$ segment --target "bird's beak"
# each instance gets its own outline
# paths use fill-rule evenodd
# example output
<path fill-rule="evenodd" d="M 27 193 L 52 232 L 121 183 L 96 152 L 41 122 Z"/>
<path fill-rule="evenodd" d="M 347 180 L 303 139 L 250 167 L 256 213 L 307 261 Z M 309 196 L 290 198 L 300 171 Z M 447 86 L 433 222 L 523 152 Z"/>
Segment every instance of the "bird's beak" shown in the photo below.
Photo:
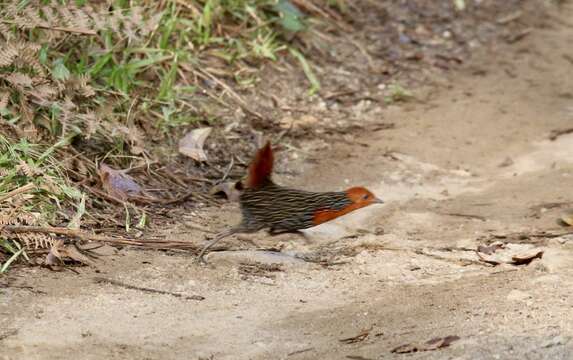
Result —
<path fill-rule="evenodd" d="M 373 203 L 378 204 L 384 204 L 384 201 L 383 200 L 379 198 L 375 198 L 373 202 Z"/>

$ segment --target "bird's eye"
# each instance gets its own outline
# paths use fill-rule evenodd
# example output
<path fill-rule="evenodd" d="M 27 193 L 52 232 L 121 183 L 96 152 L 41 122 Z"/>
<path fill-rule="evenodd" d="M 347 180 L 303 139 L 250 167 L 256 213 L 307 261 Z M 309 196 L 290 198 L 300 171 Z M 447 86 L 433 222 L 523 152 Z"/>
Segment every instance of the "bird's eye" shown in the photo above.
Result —
<path fill-rule="evenodd" d="M 363 195 L 362 199 L 365 200 L 366 200 L 370 197 L 368 196 L 370 195 L 367 194 Z"/>

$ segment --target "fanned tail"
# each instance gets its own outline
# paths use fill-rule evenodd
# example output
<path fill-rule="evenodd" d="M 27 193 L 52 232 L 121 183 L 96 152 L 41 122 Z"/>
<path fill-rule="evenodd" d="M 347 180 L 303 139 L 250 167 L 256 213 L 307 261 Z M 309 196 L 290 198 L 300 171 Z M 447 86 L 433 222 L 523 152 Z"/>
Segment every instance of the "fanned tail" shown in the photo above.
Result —
<path fill-rule="evenodd" d="M 271 181 L 271 177 L 273 168 L 274 159 L 273 152 L 269 141 L 265 146 L 258 150 L 258 151 L 249 167 L 248 176 L 246 183 L 247 188 L 258 188 Z"/>

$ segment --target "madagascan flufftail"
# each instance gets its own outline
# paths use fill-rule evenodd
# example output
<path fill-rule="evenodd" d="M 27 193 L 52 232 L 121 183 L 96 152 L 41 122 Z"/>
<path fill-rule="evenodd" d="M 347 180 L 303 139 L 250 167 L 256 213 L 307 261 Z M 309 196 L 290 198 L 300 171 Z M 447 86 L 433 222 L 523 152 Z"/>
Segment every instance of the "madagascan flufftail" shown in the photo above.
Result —
<path fill-rule="evenodd" d="M 384 202 L 364 187 L 355 187 L 339 192 L 313 192 L 288 188 L 275 184 L 271 178 L 274 160 L 273 151 L 268 141 L 264 148 L 260 148 L 249 166 L 247 178 L 240 195 L 239 200 L 242 216 L 242 221 L 236 226 L 217 234 L 214 239 L 204 247 L 198 257 L 198 261 L 204 261 L 203 257 L 208 249 L 225 237 L 238 233 L 252 233 L 268 228 L 270 234 L 293 232 L 313 227 L 329 221 L 361 208 L 374 204 L 380 204 Z"/>

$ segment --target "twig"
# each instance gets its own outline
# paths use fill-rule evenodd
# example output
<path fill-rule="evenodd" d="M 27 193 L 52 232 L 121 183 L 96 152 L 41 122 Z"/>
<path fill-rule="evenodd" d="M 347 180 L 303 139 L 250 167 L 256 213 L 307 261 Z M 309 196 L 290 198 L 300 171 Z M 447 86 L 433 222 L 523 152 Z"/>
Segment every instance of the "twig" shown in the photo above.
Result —
<path fill-rule="evenodd" d="M 178 203 L 185 201 L 189 198 L 193 196 L 196 192 L 194 191 L 190 191 L 176 198 L 170 200 L 166 200 L 161 202 L 162 205 L 170 205 Z"/>
<path fill-rule="evenodd" d="M 434 259 L 453 263 L 464 266 L 467 265 L 472 264 L 484 266 L 488 266 L 482 262 L 470 259 L 458 258 L 451 258 L 445 257 L 435 254 L 429 253 L 425 251 L 422 249 L 417 249 L 413 251 L 416 254 L 426 256 Z"/>
<path fill-rule="evenodd" d="M 510 14 L 503 17 L 498 18 L 496 21 L 498 24 L 503 25 L 507 24 L 516 20 L 520 18 L 523 14 L 523 12 L 518 10 Z"/>
<path fill-rule="evenodd" d="M 16 233 L 35 233 L 54 234 L 89 241 L 94 241 L 114 245 L 134 246 L 144 248 L 171 250 L 186 250 L 198 253 L 203 247 L 186 241 L 168 241 L 152 239 L 145 239 L 139 240 L 117 237 L 110 237 L 89 233 L 81 230 L 58 227 L 26 226 L 19 225 L 6 225 L 1 230 Z M 211 251 L 225 251 L 230 249 L 225 246 L 214 247 Z M 269 250 L 267 249 L 256 249 L 259 250 Z"/>
<path fill-rule="evenodd" d="M 314 350 L 314 347 L 311 347 L 307 348 L 295 351 L 292 352 L 287 354 L 287 356 L 291 356 L 303 353 Z"/>
<path fill-rule="evenodd" d="M 219 181 L 221 182 L 225 181 L 228 177 L 234 165 L 234 158 L 232 155 L 230 163 L 227 168 L 223 175 L 222 179 Z"/>
<path fill-rule="evenodd" d="M 530 238 L 555 238 L 573 234 L 573 231 L 565 231 L 567 232 L 555 233 L 540 232 L 538 233 L 523 233 L 499 234 L 493 234 L 488 238 L 493 239 L 499 239 L 518 238 L 522 240 Z"/>
<path fill-rule="evenodd" d="M 29 183 L 19 188 L 13 190 L 1 196 L 0 197 L 0 202 L 2 202 L 6 200 L 19 194 L 21 194 L 29 191 L 35 188 L 35 184 L 31 183 Z"/>
<path fill-rule="evenodd" d="M 458 213 L 443 213 L 443 215 L 451 216 L 456 217 L 461 217 L 465 218 L 481 220 L 481 221 L 485 221 L 488 220 L 484 217 L 479 215 L 468 214 Z"/>
<path fill-rule="evenodd" d="M 98 197 L 123 206 L 129 205 L 129 203 L 112 196 L 109 195 L 99 190 L 84 184 L 82 186 L 87 190 Z"/>
<path fill-rule="evenodd" d="M 222 81 L 208 72 L 201 69 L 196 69 L 197 74 L 204 79 L 206 77 L 215 82 L 224 89 L 230 94 L 232 98 L 234 98 L 243 111 L 261 120 L 266 120 L 263 116 L 257 112 L 249 108 L 245 101 L 231 88 L 226 84 Z"/>
<path fill-rule="evenodd" d="M 506 41 L 510 44 L 512 44 L 517 42 L 523 39 L 527 36 L 532 32 L 532 28 L 527 28 L 516 34 L 514 34 L 506 38 Z"/>
<path fill-rule="evenodd" d="M 552 130 L 549 136 L 549 138 L 551 141 L 555 141 L 558 137 L 572 133 L 573 133 L 573 128 L 565 128 L 567 129 L 556 130 Z"/>
<path fill-rule="evenodd" d="M 11 330 L 6 330 L 1 333 L 0 334 L 0 341 L 5 339 L 11 336 L 18 334 L 18 330 L 16 329 L 9 329 Z"/>
<path fill-rule="evenodd" d="M 39 24 L 34 26 L 42 29 L 51 30 L 65 32 L 82 34 L 87 35 L 97 35 L 97 32 L 93 30 L 79 28 L 75 28 L 61 27 L 53 26 Z M 13 25 L 17 23 L 13 22 L 15 21 L 3 20 L 0 22 L 7 24 Z"/>
<path fill-rule="evenodd" d="M 99 241 L 103 242 L 112 241 L 112 242 L 125 240 L 126 241 L 131 241 L 128 239 L 108 237 L 100 235 L 89 233 L 81 230 L 62 227 L 36 226 L 14 225 L 5 225 L 2 230 L 7 231 L 14 233 L 27 233 L 31 232 L 36 233 L 53 234 L 60 235 L 77 238 L 84 240 L 95 241 Z"/>
<path fill-rule="evenodd" d="M 354 336 L 341 339 L 338 341 L 346 344 L 353 344 L 355 343 L 364 341 L 369 335 L 373 328 L 373 326 L 372 326 L 368 329 L 362 330 L 359 334 Z"/>
<path fill-rule="evenodd" d="M 149 293 L 161 294 L 168 295 L 189 300 L 194 300 L 201 301 L 205 299 L 205 297 L 198 295 L 188 295 L 155 289 L 145 287 L 141 287 L 128 284 L 115 280 L 101 277 L 97 277 L 93 279 L 96 283 L 105 283 L 113 285 L 122 287 L 127 289 L 136 290 Z"/>

